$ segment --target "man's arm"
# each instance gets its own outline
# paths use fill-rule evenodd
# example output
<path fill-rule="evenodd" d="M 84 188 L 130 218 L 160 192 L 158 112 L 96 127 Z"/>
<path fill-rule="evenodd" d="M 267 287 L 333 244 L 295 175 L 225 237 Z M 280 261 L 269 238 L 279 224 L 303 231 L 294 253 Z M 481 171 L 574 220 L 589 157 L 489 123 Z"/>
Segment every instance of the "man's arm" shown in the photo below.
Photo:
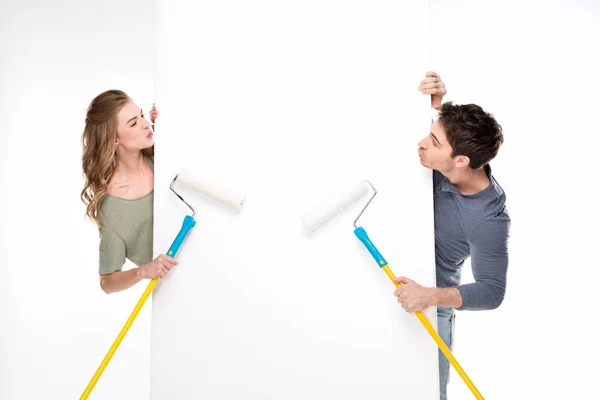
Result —
<path fill-rule="evenodd" d="M 450 308 L 454 308 L 458 309 L 462 306 L 463 302 L 461 292 L 456 288 L 431 288 L 433 295 L 433 302 L 432 306 L 440 306 Z"/>
<path fill-rule="evenodd" d="M 452 288 L 425 287 L 405 277 L 399 276 L 393 280 L 403 285 L 395 290 L 394 295 L 398 297 L 398 301 L 407 312 L 422 311 L 428 307 L 437 306 L 449 307 L 461 310 L 487 310 L 496 308 L 503 302 L 506 285 L 506 274 L 508 263 L 508 248 L 507 244 L 510 226 L 510 220 L 506 214 L 502 214 L 493 218 L 489 218 L 479 223 L 473 230 L 470 241 L 471 251 L 471 263 L 475 282 Z"/>
<path fill-rule="evenodd" d="M 471 265 L 475 282 L 457 286 L 463 304 L 456 309 L 465 310 L 488 310 L 498 308 L 503 301 L 506 288 L 507 269 L 509 261 L 508 250 L 508 242 L 510 226 L 509 216 L 503 213 L 494 217 L 489 217 L 475 226 L 470 236 L 471 256 Z"/>
<path fill-rule="evenodd" d="M 425 287 L 408 278 L 400 276 L 394 279 L 395 282 L 403 285 L 395 290 L 394 295 L 398 297 L 398 301 L 407 312 L 411 312 L 422 311 L 427 308 L 433 306 L 440 306 L 457 308 L 461 307 L 463 303 L 460 291 L 456 288 L 447 288 Z"/>

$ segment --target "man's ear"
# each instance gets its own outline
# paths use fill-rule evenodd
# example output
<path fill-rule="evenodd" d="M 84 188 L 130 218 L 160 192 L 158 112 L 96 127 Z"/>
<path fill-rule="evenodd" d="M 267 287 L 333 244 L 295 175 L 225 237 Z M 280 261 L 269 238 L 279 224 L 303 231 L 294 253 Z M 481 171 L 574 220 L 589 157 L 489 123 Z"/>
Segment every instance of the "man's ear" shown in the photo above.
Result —
<path fill-rule="evenodd" d="M 470 160 L 468 156 L 465 156 L 462 155 L 455 157 L 455 163 L 456 167 L 463 168 L 469 166 L 470 162 Z"/>

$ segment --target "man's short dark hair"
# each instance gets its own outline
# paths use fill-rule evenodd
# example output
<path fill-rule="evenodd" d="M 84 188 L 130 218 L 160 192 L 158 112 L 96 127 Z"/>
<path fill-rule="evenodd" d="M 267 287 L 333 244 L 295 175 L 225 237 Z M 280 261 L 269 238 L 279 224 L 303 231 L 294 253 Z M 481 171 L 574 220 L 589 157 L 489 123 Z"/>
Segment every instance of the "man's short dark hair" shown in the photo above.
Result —
<path fill-rule="evenodd" d="M 496 120 L 491 114 L 486 112 L 479 106 L 474 104 L 456 105 L 451 102 L 446 102 L 439 107 L 438 121 L 444 128 L 449 143 L 452 148 L 452 157 L 463 155 L 469 157 L 470 161 L 469 166 L 473 169 L 478 169 L 488 164 L 491 160 L 495 158 L 503 142 L 503 130 Z"/>

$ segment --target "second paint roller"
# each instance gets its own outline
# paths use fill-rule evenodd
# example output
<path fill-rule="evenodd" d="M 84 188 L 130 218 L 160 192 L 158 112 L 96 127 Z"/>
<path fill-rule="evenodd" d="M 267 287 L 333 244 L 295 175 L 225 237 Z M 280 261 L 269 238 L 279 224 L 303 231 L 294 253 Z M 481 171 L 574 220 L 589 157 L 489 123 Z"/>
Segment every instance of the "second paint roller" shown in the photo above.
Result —
<path fill-rule="evenodd" d="M 186 215 L 179 231 L 166 254 L 167 255 L 174 258 L 190 230 L 196 225 L 195 216 L 195 210 L 175 189 L 175 184 L 178 182 L 196 190 L 211 198 L 236 210 L 241 210 L 245 201 L 245 197 L 228 190 L 212 181 L 208 180 L 187 172 L 183 172 L 175 176 L 171 182 L 170 187 L 171 191 L 191 210 L 192 215 Z M 115 340 L 81 396 L 80 400 L 87 399 L 131 326 L 151 293 L 158 282 L 159 278 L 154 278 L 150 282 Z"/>
<path fill-rule="evenodd" d="M 402 285 L 393 281 L 396 277 L 389 267 L 388 263 L 370 239 L 365 229 L 361 226 L 357 226 L 357 222 L 377 193 L 377 191 L 373 185 L 369 180 L 358 180 L 349 183 L 340 191 L 331 195 L 327 198 L 312 207 L 301 216 L 303 222 L 305 226 L 309 231 L 314 232 L 324 225 L 330 220 L 368 193 L 368 187 L 370 186 L 373 193 L 354 221 L 354 231 L 355 235 L 364 245 L 375 260 L 378 265 L 393 283 L 397 287 Z M 440 349 L 458 373 L 477 399 L 484 399 L 483 397 L 431 324 L 421 312 L 415 312 L 417 317 L 434 340 Z"/>

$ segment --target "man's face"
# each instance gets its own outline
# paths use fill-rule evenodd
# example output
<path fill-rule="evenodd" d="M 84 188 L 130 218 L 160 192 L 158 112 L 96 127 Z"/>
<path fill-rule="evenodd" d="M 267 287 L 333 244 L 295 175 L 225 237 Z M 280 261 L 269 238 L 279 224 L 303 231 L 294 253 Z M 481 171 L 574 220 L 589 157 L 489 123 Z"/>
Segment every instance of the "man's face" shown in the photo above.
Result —
<path fill-rule="evenodd" d="M 454 168 L 455 160 L 451 159 L 452 149 L 447 139 L 443 126 L 437 121 L 432 123 L 429 134 L 418 143 L 419 149 L 420 162 L 424 167 L 440 171 L 442 173 L 451 171 Z"/>

